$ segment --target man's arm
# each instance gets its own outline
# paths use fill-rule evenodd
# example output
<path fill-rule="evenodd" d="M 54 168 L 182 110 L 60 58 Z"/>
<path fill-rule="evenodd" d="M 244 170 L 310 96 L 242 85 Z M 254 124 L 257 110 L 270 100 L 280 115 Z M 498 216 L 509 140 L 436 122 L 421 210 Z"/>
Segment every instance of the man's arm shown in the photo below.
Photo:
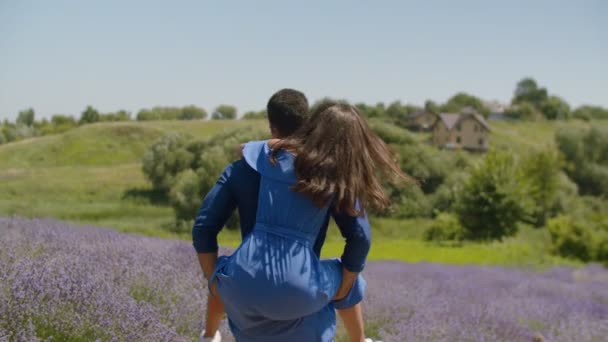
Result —
<path fill-rule="evenodd" d="M 198 254 L 202 254 L 213 253 L 217 255 L 218 248 L 217 236 L 233 212 L 236 207 L 237 203 L 229 184 L 232 171 L 232 163 L 224 170 L 216 183 L 206 196 L 197 214 L 194 225 L 192 229 L 193 245 Z"/>
<path fill-rule="evenodd" d="M 236 200 L 230 188 L 229 183 L 232 167 L 232 163 L 223 172 L 214 186 L 206 196 L 198 213 L 192 230 L 193 242 L 194 247 L 198 254 L 198 259 L 205 278 L 209 281 L 217 260 L 218 254 L 218 249 L 217 236 L 236 207 Z M 205 337 L 209 337 L 213 336 L 219 327 L 224 310 L 223 305 L 220 299 L 216 294 L 214 284 L 208 284 L 210 293 L 207 306 L 207 319 L 205 325 Z"/>
<path fill-rule="evenodd" d="M 359 273 L 363 270 L 371 244 L 371 231 L 369 221 L 367 215 L 354 217 L 344 213 L 338 213 L 334 211 L 332 215 L 346 242 L 343 253 L 341 258 L 343 267 L 342 273 L 343 275 L 341 285 L 334 299 L 339 299 L 345 297 L 352 287 Z"/>

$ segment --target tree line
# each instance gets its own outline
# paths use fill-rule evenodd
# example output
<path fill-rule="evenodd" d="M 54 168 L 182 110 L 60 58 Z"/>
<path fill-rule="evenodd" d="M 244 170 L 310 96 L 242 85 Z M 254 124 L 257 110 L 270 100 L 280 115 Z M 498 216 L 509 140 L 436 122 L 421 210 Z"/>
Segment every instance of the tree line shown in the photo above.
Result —
<path fill-rule="evenodd" d="M 0 144 L 37 136 L 61 133 L 78 126 L 99 122 L 165 120 L 203 120 L 209 118 L 215 120 L 230 120 L 238 118 L 238 111 L 235 106 L 224 104 L 215 108 L 209 117 L 206 109 L 193 105 L 181 107 L 159 106 L 142 109 L 134 115 L 125 110 L 107 113 L 101 113 L 92 106 L 87 106 L 78 119 L 69 115 L 57 114 L 48 119 L 36 120 L 34 109 L 30 108 L 19 112 L 15 123 L 5 120 L 0 128 Z M 558 95 L 550 94 L 546 88 L 541 86 L 532 78 L 525 78 L 517 82 L 510 105 L 504 111 L 505 118 L 516 120 L 559 120 L 578 119 L 583 120 L 608 119 L 608 109 L 598 106 L 584 105 L 572 110 L 569 104 Z M 381 102 L 374 105 L 362 103 L 355 104 L 367 118 L 380 118 L 398 125 L 404 125 L 406 116 L 423 109 L 437 113 L 444 112 L 458 113 L 469 107 L 487 117 L 493 110 L 484 101 L 473 95 L 461 92 L 451 97 L 442 105 L 428 99 L 422 107 L 395 101 L 388 104 Z M 262 119 L 266 117 L 265 110 L 245 112 L 240 119 Z"/>

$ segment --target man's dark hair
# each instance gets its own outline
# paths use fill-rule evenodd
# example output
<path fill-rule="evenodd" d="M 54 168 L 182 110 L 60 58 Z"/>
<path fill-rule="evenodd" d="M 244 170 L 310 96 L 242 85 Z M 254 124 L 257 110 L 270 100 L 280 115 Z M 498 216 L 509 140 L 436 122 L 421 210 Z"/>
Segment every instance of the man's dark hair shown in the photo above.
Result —
<path fill-rule="evenodd" d="M 269 100 L 267 104 L 267 110 L 269 123 L 276 131 L 280 137 L 286 137 L 293 134 L 297 129 L 301 127 L 309 115 L 309 107 L 307 98 L 302 92 L 292 89 L 283 89 L 276 92 Z"/>

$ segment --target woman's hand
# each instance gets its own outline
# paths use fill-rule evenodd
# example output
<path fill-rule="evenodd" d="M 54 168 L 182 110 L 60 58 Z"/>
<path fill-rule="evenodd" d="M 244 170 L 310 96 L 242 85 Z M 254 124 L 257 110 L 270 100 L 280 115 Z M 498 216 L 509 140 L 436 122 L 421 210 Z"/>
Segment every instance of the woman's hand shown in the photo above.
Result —
<path fill-rule="evenodd" d="M 354 284 L 358 276 L 358 272 L 351 272 L 343 267 L 342 270 L 342 280 L 340 286 L 333 299 L 334 301 L 343 299 L 348 295 Z"/>
<path fill-rule="evenodd" d="M 337 301 L 345 298 L 348 294 L 350 290 L 350 288 L 344 288 L 344 289 L 341 287 L 336 294 L 332 300 L 335 301 Z"/>

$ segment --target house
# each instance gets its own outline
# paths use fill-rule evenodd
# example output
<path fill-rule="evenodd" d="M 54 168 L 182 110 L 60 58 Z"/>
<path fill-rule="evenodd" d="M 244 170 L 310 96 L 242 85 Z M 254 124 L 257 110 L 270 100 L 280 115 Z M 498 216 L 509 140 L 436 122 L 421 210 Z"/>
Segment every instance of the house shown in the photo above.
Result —
<path fill-rule="evenodd" d="M 410 129 L 418 131 L 430 131 L 438 118 L 437 114 L 427 110 L 423 109 L 409 114 L 406 118 L 406 126 Z"/>
<path fill-rule="evenodd" d="M 479 114 L 468 111 L 462 114 L 442 113 L 438 115 L 438 119 L 433 126 L 433 144 L 440 147 L 459 149 L 464 149 L 480 151 L 486 151 L 489 147 L 489 141 L 490 127 L 484 118 Z"/>

